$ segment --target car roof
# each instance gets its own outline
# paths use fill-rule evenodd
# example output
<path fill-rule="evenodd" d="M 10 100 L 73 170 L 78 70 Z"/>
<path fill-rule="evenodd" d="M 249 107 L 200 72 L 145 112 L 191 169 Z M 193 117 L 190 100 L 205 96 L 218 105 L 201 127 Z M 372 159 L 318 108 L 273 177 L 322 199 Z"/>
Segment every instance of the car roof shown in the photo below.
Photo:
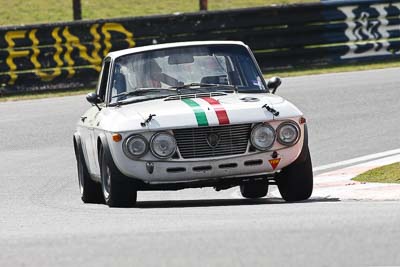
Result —
<path fill-rule="evenodd" d="M 125 49 L 112 52 L 108 53 L 108 57 L 114 58 L 114 59 L 124 55 L 136 53 L 149 51 L 169 48 L 186 47 L 190 46 L 213 45 L 239 45 L 248 48 L 243 42 L 239 41 L 191 41 L 187 42 L 182 42 L 170 43 L 151 45 L 144 46 Z"/>

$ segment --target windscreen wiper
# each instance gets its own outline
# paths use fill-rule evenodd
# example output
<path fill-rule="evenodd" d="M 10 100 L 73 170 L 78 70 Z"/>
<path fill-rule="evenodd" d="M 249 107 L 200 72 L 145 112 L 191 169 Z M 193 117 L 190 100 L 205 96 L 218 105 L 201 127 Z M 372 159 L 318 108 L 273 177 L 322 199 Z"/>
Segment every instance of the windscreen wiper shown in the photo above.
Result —
<path fill-rule="evenodd" d="M 135 88 L 135 91 L 125 92 L 116 95 L 111 97 L 112 98 L 118 98 L 116 102 L 110 104 L 109 106 L 120 106 L 126 104 L 134 103 L 139 102 L 150 100 L 166 98 L 166 97 L 171 96 L 171 94 L 153 95 L 146 95 L 147 93 L 156 92 L 163 92 L 161 91 L 174 92 L 174 94 L 176 94 L 176 90 L 175 89 L 165 88 Z M 128 96 L 138 96 L 138 98 L 129 98 L 127 99 Z"/>
<path fill-rule="evenodd" d="M 176 86 L 172 86 L 168 88 L 175 89 L 188 89 L 194 87 L 221 87 L 230 88 L 234 90 L 236 92 L 238 91 L 237 87 L 235 85 L 223 84 L 219 84 L 201 83 L 191 83 L 187 84 L 184 84 Z"/>
<path fill-rule="evenodd" d="M 174 92 L 176 91 L 171 89 L 173 88 L 136 88 L 134 91 L 126 92 L 121 93 L 111 97 L 114 98 L 125 98 L 129 96 L 141 96 L 146 94 L 150 92 L 155 92 L 170 91 L 174 91 Z"/>
<path fill-rule="evenodd" d="M 112 105 L 112 107 L 117 106 L 117 107 L 128 104 L 142 102 L 150 100 L 161 99 L 168 97 L 168 95 L 156 96 L 152 95 L 154 96 L 142 96 L 135 98 L 131 98 L 120 100 L 117 101 L 109 104 L 110 108 Z"/>

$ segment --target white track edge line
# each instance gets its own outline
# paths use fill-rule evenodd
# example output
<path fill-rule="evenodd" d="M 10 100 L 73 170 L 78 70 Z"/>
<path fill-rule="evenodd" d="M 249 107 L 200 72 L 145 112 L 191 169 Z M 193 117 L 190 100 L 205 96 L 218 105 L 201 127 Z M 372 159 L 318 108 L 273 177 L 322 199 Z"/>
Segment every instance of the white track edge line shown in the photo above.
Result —
<path fill-rule="evenodd" d="M 313 172 L 326 170 L 328 169 L 359 163 L 365 161 L 371 161 L 375 159 L 378 159 L 391 156 L 398 154 L 400 154 L 400 149 L 393 149 L 395 150 L 390 150 L 378 153 L 366 155 L 364 156 L 354 158 L 347 160 L 324 165 L 313 168 Z M 237 198 L 241 198 L 240 190 L 239 189 L 235 189 L 231 194 L 231 196 Z M 269 192 L 268 194 L 272 193 L 273 192 Z"/>
<path fill-rule="evenodd" d="M 349 165 L 361 162 L 366 161 L 372 160 L 389 156 L 400 154 L 400 149 L 393 149 L 395 150 L 391 150 L 373 154 L 368 155 L 355 158 L 338 162 L 333 163 L 320 166 L 313 168 L 314 173 L 315 172 L 343 166 Z"/>

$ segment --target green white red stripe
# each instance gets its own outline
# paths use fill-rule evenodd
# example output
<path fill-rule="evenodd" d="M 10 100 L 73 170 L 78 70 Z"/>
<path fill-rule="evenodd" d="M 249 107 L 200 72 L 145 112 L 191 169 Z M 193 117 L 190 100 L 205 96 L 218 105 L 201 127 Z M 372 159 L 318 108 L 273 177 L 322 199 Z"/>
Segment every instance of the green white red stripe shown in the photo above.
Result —
<path fill-rule="evenodd" d="M 198 103 L 191 99 L 183 99 L 181 100 L 193 109 L 198 125 L 199 126 L 206 126 L 210 125 L 208 123 L 207 117 L 203 109 Z"/>
<path fill-rule="evenodd" d="M 230 124 L 230 122 L 227 113 L 225 109 L 220 103 L 219 101 L 213 98 L 209 97 L 203 97 L 202 99 L 209 103 L 213 108 L 215 111 L 220 125 L 225 125 Z"/>
<path fill-rule="evenodd" d="M 200 98 L 211 105 L 211 106 L 214 110 L 218 120 L 220 126 L 221 125 L 226 125 L 230 124 L 229 118 L 225 109 L 218 100 L 215 99 L 210 97 L 202 97 L 204 98 Z M 209 125 L 206 114 L 203 108 L 193 99 L 183 99 L 181 100 L 193 109 L 197 122 L 198 126 L 207 126 Z"/>

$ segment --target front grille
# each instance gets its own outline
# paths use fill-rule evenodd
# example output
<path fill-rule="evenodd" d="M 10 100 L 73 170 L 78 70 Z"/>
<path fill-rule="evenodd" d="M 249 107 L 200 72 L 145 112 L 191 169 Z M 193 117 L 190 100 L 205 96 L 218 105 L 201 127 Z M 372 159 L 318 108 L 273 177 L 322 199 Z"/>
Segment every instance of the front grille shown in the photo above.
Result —
<path fill-rule="evenodd" d="M 187 159 L 212 157 L 232 155 L 242 154 L 246 152 L 251 129 L 251 124 L 243 124 L 239 125 L 234 125 L 210 127 L 206 127 L 183 129 L 174 130 L 174 135 L 176 139 L 181 156 Z M 216 134 L 219 138 L 219 142 L 214 146 L 210 145 L 207 139 L 210 134 Z"/>

